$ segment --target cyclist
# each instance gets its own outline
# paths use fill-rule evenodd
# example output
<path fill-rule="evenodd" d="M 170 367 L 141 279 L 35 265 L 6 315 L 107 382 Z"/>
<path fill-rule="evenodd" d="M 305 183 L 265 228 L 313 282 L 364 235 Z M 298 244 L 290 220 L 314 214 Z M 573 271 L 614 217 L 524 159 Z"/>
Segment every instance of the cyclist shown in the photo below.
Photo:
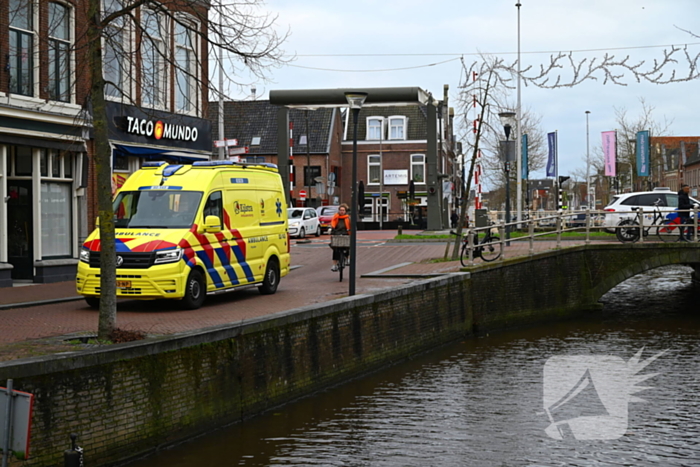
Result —
<path fill-rule="evenodd" d="M 683 184 L 680 191 L 678 193 L 678 208 L 677 208 L 680 220 L 681 226 L 679 227 L 680 233 L 679 241 L 690 241 L 692 234 L 692 227 L 687 227 L 687 238 L 683 236 L 685 228 L 682 224 L 689 224 L 690 218 L 690 211 L 693 207 L 688 194 L 690 189 L 689 185 Z"/>
<path fill-rule="evenodd" d="M 345 204 L 341 204 L 338 209 L 337 213 L 333 217 L 331 221 L 331 235 L 350 235 L 350 227 L 351 229 L 350 219 L 347 213 L 349 207 Z M 340 248 L 333 248 L 333 265 L 331 269 L 334 272 L 338 270 L 338 262 L 340 258 Z M 345 256 L 349 259 L 349 248 L 343 248 Z"/>

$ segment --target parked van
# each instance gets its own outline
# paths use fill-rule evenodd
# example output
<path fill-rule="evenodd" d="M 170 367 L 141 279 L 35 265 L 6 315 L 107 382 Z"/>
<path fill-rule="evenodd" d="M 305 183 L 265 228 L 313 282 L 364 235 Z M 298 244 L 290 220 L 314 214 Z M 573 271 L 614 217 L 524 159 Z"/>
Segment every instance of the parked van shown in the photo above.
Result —
<path fill-rule="evenodd" d="M 115 220 L 117 297 L 136 299 L 168 298 L 181 300 L 184 308 L 195 309 L 202 305 L 207 294 L 227 292 L 244 286 L 258 286 L 261 294 L 272 294 L 276 292 L 280 279 L 290 272 L 290 248 L 284 190 L 280 175 L 273 164 L 242 164 L 229 161 L 204 161 L 186 165 L 169 165 L 164 162 L 146 164 L 130 176 L 116 194 L 114 201 Z M 100 285 L 100 241 L 98 228 L 86 240 L 81 251 L 76 281 L 77 293 L 84 295 L 89 306 L 99 307 Z"/>

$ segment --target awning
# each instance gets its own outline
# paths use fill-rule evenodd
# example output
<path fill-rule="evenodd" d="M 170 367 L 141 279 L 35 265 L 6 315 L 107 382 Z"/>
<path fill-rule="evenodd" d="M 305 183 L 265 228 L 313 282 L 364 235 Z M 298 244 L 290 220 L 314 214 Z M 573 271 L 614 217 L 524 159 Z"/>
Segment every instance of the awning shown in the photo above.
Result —
<path fill-rule="evenodd" d="M 163 148 L 144 146 L 134 146 L 118 144 L 112 144 L 113 148 L 113 156 L 127 156 L 138 157 L 153 160 L 166 160 L 181 163 L 190 163 L 198 161 L 206 161 L 210 160 L 210 154 L 201 153 L 178 150 L 174 148 Z"/>

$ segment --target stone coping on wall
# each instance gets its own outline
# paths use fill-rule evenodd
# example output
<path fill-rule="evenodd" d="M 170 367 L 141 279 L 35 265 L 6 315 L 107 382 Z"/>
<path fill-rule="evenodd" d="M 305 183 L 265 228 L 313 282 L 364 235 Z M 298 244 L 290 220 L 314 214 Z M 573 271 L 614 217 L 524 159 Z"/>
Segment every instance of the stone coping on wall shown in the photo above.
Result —
<path fill-rule="evenodd" d="M 418 281 L 375 293 L 340 298 L 326 303 L 310 305 L 230 324 L 219 325 L 202 329 L 126 343 L 101 346 L 78 351 L 0 362 L 0 381 L 11 378 L 24 378 L 92 367 L 111 363 L 116 361 L 158 354 L 198 345 L 230 339 L 249 334 L 343 311 L 405 296 L 421 290 L 427 290 L 466 279 L 464 273 L 455 273 Z"/>

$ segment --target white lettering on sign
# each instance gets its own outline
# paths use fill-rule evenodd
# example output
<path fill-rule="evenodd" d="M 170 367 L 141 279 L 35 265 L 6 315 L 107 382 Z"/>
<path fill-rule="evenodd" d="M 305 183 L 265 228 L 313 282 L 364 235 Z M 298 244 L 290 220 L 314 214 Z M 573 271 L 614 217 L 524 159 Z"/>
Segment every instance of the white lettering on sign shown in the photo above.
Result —
<path fill-rule="evenodd" d="M 163 139 L 169 139 L 195 142 L 198 138 L 198 128 L 184 125 L 174 125 L 169 123 L 165 123 L 161 121 L 155 121 L 128 116 L 126 118 L 127 123 L 126 128 L 127 133 L 135 134 L 142 136 L 153 137 L 158 140 Z"/>
<path fill-rule="evenodd" d="M 408 170 L 384 170 L 384 185 L 408 185 Z"/>

